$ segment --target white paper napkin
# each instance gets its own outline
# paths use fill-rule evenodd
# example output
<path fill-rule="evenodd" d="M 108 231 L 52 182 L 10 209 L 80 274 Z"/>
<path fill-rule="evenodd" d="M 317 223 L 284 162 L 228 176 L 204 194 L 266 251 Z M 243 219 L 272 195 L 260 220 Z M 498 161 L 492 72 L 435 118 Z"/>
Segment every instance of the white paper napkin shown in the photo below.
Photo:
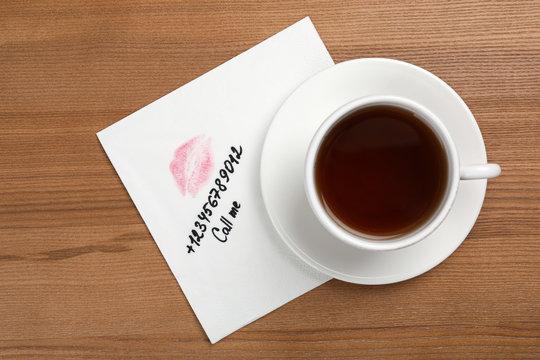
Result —
<path fill-rule="evenodd" d="M 238 329 L 325 282 L 328 278 L 305 265 L 282 243 L 268 219 L 261 196 L 259 172 L 262 147 L 267 128 L 280 105 L 297 86 L 312 75 L 334 64 L 309 18 L 305 18 L 247 51 L 101 131 L 97 135 L 111 161 L 210 340 L 214 343 Z"/>

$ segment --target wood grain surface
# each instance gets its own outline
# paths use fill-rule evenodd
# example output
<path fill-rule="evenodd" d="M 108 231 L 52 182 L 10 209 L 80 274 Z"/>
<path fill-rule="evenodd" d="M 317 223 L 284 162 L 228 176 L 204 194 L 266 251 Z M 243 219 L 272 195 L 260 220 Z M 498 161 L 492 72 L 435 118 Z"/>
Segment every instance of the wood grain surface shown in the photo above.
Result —
<path fill-rule="evenodd" d="M 540 1 L 268 1 L 167 1 L 163 0 L 115 1 L 28 1 L 2 0 L 0 8 L 0 359 L 152 359 L 335 358 L 540 359 Z M 415 279 L 387 286 L 360 286 L 333 280 L 251 324 L 218 343 L 211 345 L 97 140 L 96 132 L 222 63 L 309 14 L 336 62 L 363 57 L 387 57 L 408 61 L 432 71 L 451 85 L 469 105 L 483 132 L 489 160 L 501 164 L 504 175 L 489 182 L 486 199 L 478 222 L 462 246 L 440 266 Z"/>

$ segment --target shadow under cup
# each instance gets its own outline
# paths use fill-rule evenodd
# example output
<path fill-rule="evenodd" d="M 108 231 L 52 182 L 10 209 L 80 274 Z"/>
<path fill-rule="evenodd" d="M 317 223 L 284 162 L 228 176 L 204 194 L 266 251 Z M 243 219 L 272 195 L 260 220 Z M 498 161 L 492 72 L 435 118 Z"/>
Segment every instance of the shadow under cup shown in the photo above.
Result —
<path fill-rule="evenodd" d="M 320 222 L 335 235 L 362 247 L 372 242 L 389 243 L 387 248 L 400 248 L 421 240 L 430 233 L 442 222 L 453 202 L 459 179 L 456 149 L 448 132 L 440 120 L 425 108 L 411 101 L 400 98 L 374 98 L 357 99 L 337 110 L 322 124 L 312 140 L 306 162 L 306 190 L 310 204 Z"/>

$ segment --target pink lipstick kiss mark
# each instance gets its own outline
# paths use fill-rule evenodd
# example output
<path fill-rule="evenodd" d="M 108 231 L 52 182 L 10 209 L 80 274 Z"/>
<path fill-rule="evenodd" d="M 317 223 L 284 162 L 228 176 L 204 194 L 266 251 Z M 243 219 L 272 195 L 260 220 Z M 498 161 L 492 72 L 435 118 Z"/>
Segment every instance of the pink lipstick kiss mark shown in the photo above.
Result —
<path fill-rule="evenodd" d="M 176 149 L 173 159 L 170 164 L 170 170 L 181 192 L 184 196 L 188 193 L 194 198 L 201 188 L 209 179 L 214 166 L 213 155 L 211 149 L 211 138 L 201 135 L 191 139 Z"/>

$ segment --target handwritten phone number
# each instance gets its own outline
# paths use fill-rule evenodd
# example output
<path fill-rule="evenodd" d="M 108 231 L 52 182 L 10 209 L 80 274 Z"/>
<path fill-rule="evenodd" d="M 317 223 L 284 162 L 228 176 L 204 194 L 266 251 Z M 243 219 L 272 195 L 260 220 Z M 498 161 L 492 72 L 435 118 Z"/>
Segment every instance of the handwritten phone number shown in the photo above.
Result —
<path fill-rule="evenodd" d="M 197 216 L 198 220 L 195 221 L 192 229 L 188 237 L 189 241 L 189 245 L 186 245 L 187 249 L 187 253 L 194 253 L 196 248 L 200 246 L 201 241 L 204 237 L 210 223 L 210 219 L 214 211 L 211 209 L 215 209 L 218 206 L 221 199 L 220 193 L 227 191 L 227 185 L 231 179 L 231 175 L 235 172 L 235 168 L 239 163 L 243 151 L 241 146 L 237 147 L 232 146 L 227 158 L 218 172 L 218 177 L 214 179 L 214 186 L 208 191 L 207 201 L 203 204 L 202 209 Z"/>

